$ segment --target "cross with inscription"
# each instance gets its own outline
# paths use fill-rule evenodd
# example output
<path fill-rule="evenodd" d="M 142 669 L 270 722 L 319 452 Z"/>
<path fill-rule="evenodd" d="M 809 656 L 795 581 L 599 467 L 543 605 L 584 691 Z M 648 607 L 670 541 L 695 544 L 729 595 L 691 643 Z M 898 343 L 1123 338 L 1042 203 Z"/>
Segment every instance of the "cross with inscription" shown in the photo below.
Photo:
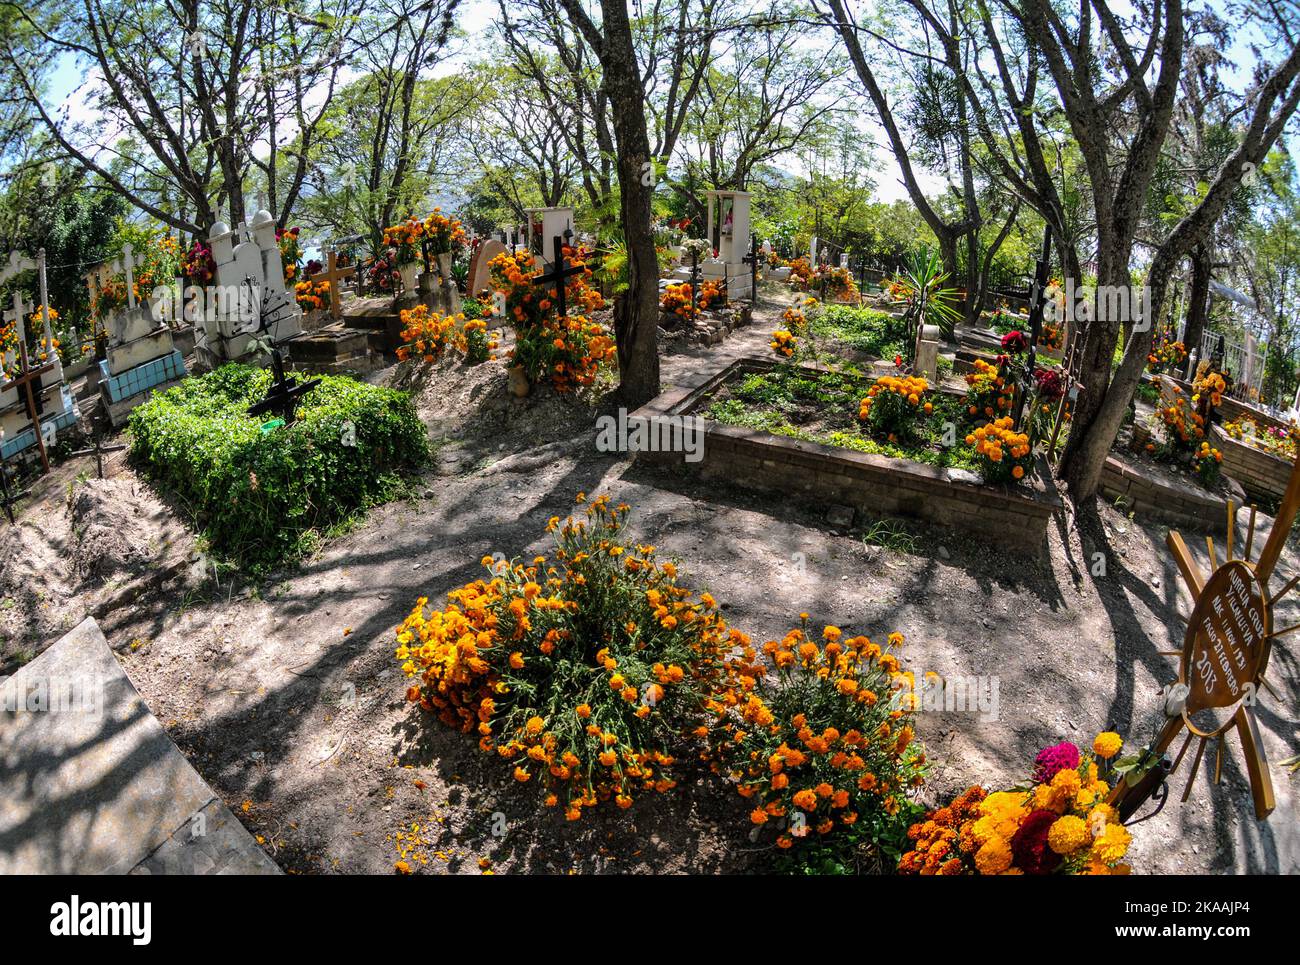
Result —
<path fill-rule="evenodd" d="M 277 304 L 263 302 L 257 333 L 269 339 L 274 380 L 263 400 L 250 406 L 247 411 L 250 416 L 256 416 L 271 412 L 277 413 L 283 420 L 286 426 L 294 421 L 298 399 L 321 383 L 319 378 L 303 382 L 287 379 L 282 353 L 270 334 L 272 327 L 284 319 L 280 312 L 292 309 L 287 299 Z M 253 280 L 249 277 L 246 281 L 251 287 Z"/>
<path fill-rule="evenodd" d="M 552 272 L 536 277 L 534 284 L 548 286 L 552 284 L 556 284 L 556 294 L 555 299 L 559 318 L 567 317 L 566 292 L 566 278 L 583 274 L 586 270 L 584 266 L 578 265 L 570 265 L 566 267 L 563 242 L 560 236 L 555 236 L 553 240 L 555 256 Z"/>

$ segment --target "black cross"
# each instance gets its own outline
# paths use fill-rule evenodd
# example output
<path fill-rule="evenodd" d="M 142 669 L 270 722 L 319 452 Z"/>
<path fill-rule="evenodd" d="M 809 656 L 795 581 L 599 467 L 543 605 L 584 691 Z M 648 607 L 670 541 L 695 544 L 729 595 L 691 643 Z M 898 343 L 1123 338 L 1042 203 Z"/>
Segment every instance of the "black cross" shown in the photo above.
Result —
<path fill-rule="evenodd" d="M 1052 238 L 1050 226 L 1045 225 L 1044 230 L 1042 250 L 1036 265 L 1035 275 L 1031 290 L 1029 320 L 1030 331 L 1029 348 L 1025 363 L 1022 386 L 1016 401 L 1013 425 L 1020 427 L 1025 403 L 1034 379 L 1037 345 L 1041 333 L 1044 313 L 1045 293 L 1048 282 Z"/>
<path fill-rule="evenodd" d="M 743 263 L 749 264 L 751 273 L 751 302 L 756 302 L 757 298 L 757 280 L 759 256 L 757 244 L 757 234 L 751 234 L 751 248 L 749 253 L 742 258 Z"/>
<path fill-rule="evenodd" d="M 95 454 L 97 462 L 97 474 L 99 479 L 104 479 L 103 454 L 123 450 L 127 447 L 121 443 L 108 446 L 103 445 L 103 433 L 99 423 L 92 418 L 92 430 L 94 445 L 90 448 L 75 451 L 70 455 L 79 456 Z"/>
<path fill-rule="evenodd" d="M 274 379 L 265 398 L 249 407 L 247 411 L 250 416 L 256 416 L 269 412 L 277 412 L 287 425 L 293 423 L 298 399 L 321 383 L 319 378 L 304 382 L 291 381 L 286 376 L 282 354 L 277 344 L 271 340 L 271 351 Z M 260 322 L 257 330 L 258 334 L 269 334 L 270 327 L 284 318 L 276 314 L 279 308 L 290 308 L 288 300 L 281 305 L 268 311 L 259 311 Z M 248 277 L 247 282 L 251 287 L 252 279 Z"/>
<path fill-rule="evenodd" d="M 13 507 L 18 501 L 28 495 L 28 490 L 21 490 L 15 493 L 11 491 L 8 471 L 4 463 L 0 460 L 0 501 L 3 505 L 6 514 L 11 525 L 16 525 Z"/>
<path fill-rule="evenodd" d="M 560 236 L 555 236 L 553 240 L 555 257 L 551 272 L 537 277 L 534 283 L 548 286 L 553 283 L 557 285 L 556 302 L 558 310 L 558 317 L 563 318 L 567 317 L 565 280 L 569 277 L 583 274 L 586 269 L 582 266 L 571 265 L 566 267 L 563 251 L 563 242 Z"/>

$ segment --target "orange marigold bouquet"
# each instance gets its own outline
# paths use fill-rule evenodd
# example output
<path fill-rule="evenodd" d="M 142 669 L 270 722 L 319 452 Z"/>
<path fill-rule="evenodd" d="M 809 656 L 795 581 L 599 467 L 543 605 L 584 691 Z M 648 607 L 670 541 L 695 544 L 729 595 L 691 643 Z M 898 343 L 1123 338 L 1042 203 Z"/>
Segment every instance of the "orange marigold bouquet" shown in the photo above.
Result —
<path fill-rule="evenodd" d="M 976 429 L 965 437 L 966 444 L 974 448 L 981 475 L 986 483 L 994 484 L 1021 480 L 1032 466 L 1032 448 L 1027 434 L 1016 431 L 1011 416 L 1006 416 Z"/>
<path fill-rule="evenodd" d="M 878 378 L 861 401 L 858 414 L 859 419 L 870 424 L 876 431 L 886 434 L 892 440 L 901 435 L 910 434 L 915 425 L 917 417 L 921 412 L 928 414 L 933 411 L 933 404 L 924 398 L 929 387 L 926 379 L 918 377 L 885 375 Z"/>
<path fill-rule="evenodd" d="M 655 547 L 628 543 L 623 534 L 630 506 L 612 506 L 606 495 L 592 501 L 583 520 L 551 518 L 547 530 L 559 533 L 553 562 L 539 556 L 527 564 L 484 557 L 490 575 L 451 592 L 445 608 L 427 613 L 424 597 L 397 630 L 397 658 L 410 681 L 406 697 L 450 726 L 479 735 L 479 748 L 506 761 L 517 781 L 537 787 L 546 805 L 562 807 L 570 821 L 603 801 L 627 808 L 638 793 L 672 790 L 675 747 L 701 717 L 706 700 L 718 688 L 725 651 L 749 643 L 742 633 L 727 629 L 712 597 L 678 586 L 676 566 L 655 556 Z"/>
<path fill-rule="evenodd" d="M 786 358 L 791 358 L 797 349 L 797 338 L 791 331 L 780 329 L 773 332 L 769 345 L 775 353 Z"/>
<path fill-rule="evenodd" d="M 314 282 L 307 280 L 296 283 L 294 287 L 296 303 L 305 311 L 321 310 L 329 308 L 331 301 L 331 285 L 327 282 Z"/>
<path fill-rule="evenodd" d="M 1101 777 L 1101 768 L 1119 751 L 1123 741 L 1116 733 L 1099 733 L 1089 754 L 1067 741 L 1042 750 L 1036 758 L 1031 787 L 992 792 L 974 785 L 948 805 L 931 812 L 907 831 L 914 846 L 899 860 L 899 873 L 928 875 L 995 874 L 1127 874 L 1129 870 L 1122 862 L 1132 838 L 1119 820 L 1116 810 L 1104 801 L 1111 788 Z"/>
<path fill-rule="evenodd" d="M 754 826 L 777 829 L 775 844 L 785 850 L 837 831 L 843 834 L 861 821 L 872 826 L 872 838 L 901 840 L 909 807 L 908 792 L 923 781 L 925 757 L 912 728 L 913 705 L 893 681 L 903 677 L 891 649 L 902 644 L 902 634 L 892 633 L 885 648 L 863 636 L 845 637 L 839 627 L 824 626 L 818 641 L 808 631 L 806 613 L 800 628 L 762 646 L 762 655 L 748 643 L 726 661 L 726 685 L 708 706 L 717 719 L 708 732 L 711 742 L 707 756 L 715 768 L 735 782 L 738 792 L 753 803 L 750 819 Z M 768 674 L 768 662 L 776 668 L 775 679 Z M 883 829 L 898 824 L 892 835 Z"/>
<path fill-rule="evenodd" d="M 467 237 L 462 222 L 455 218 L 442 214 L 440 207 L 435 207 L 432 212 L 424 221 L 424 235 L 430 239 L 433 253 L 447 253 L 466 243 Z"/>
<path fill-rule="evenodd" d="M 420 304 L 400 312 L 400 319 L 404 326 L 401 336 L 403 344 L 398 347 L 396 353 L 400 362 L 415 357 L 426 363 L 437 362 L 448 347 L 455 344 L 458 332 L 458 322 L 463 322 L 463 316 L 444 315 L 429 310 L 427 306 Z"/>
<path fill-rule="evenodd" d="M 421 247 L 421 241 L 426 235 L 425 223 L 411 217 L 400 224 L 384 228 L 382 245 L 386 248 L 392 248 L 395 252 L 395 264 L 406 265 L 421 262 L 423 258 Z"/>
<path fill-rule="evenodd" d="M 786 324 L 789 331 L 798 333 L 803 331 L 806 327 L 807 323 L 807 319 L 803 311 L 793 306 L 788 308 L 783 312 L 782 319 Z"/>
<path fill-rule="evenodd" d="M 973 370 L 964 376 L 968 386 L 967 393 L 967 412 L 974 419 L 994 417 L 1003 411 L 1011 408 L 1014 386 L 999 373 L 998 367 L 978 358 L 973 361 Z"/>
<path fill-rule="evenodd" d="M 801 256 L 790 263 L 790 274 L 787 282 L 798 291 L 807 291 L 813 277 L 814 271 L 807 258 Z"/>

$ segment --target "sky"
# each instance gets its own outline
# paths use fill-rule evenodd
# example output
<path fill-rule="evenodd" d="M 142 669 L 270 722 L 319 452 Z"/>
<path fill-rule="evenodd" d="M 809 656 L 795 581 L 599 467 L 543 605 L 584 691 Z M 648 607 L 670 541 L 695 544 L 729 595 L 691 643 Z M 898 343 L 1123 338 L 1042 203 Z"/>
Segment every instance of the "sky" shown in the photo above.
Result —
<path fill-rule="evenodd" d="M 466 39 L 462 53 L 439 63 L 433 72 L 434 76 L 452 73 L 478 54 L 478 39 L 482 37 L 499 8 L 495 0 L 466 0 L 457 11 L 457 24 Z M 93 119 L 93 109 L 78 88 L 82 81 L 81 72 L 71 57 L 65 55 L 57 65 L 51 79 L 50 96 L 73 122 Z M 891 152 L 881 144 L 876 144 L 871 151 L 873 172 L 876 183 L 874 198 L 888 202 L 907 198 L 907 191 L 901 180 L 900 170 Z M 1235 78 L 1244 81 L 1254 60 L 1247 47 L 1246 38 L 1240 38 L 1229 52 L 1229 58 L 1241 66 Z M 929 172 L 919 171 L 919 179 L 927 195 L 937 194 L 944 188 L 944 178 Z M 781 162 L 781 167 L 801 173 L 798 160 L 791 158 Z M 1225 16 L 1230 16 L 1221 0 L 1213 0 L 1209 5 Z"/>

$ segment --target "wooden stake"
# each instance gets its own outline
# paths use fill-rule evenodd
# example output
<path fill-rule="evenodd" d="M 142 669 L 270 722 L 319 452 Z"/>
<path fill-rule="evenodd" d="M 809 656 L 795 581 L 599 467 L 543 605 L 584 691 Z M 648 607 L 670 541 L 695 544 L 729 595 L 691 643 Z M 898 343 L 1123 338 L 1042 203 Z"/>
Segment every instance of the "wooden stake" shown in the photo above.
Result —
<path fill-rule="evenodd" d="M 1253 712 L 1243 704 L 1237 710 L 1234 719 L 1241 741 L 1253 794 L 1257 819 L 1264 820 L 1274 809 L 1276 804 L 1267 762 Z"/>
<path fill-rule="evenodd" d="M 1186 803 L 1189 798 L 1192 787 L 1203 756 L 1204 750 L 1207 742 L 1205 738 L 1200 738 L 1197 746 L 1197 750 L 1190 771 L 1188 781 L 1181 799 L 1182 803 Z M 1189 738 L 1193 735 L 1189 734 Z"/>
<path fill-rule="evenodd" d="M 1233 553 L 1235 522 L 1235 507 L 1232 499 L 1226 500 L 1227 512 L 1227 531 L 1225 547 L 1225 553 L 1226 561 L 1230 561 L 1234 559 Z"/>
<path fill-rule="evenodd" d="M 1256 522 L 1257 506 L 1252 503 L 1244 557 L 1249 563 L 1252 550 Z"/>

